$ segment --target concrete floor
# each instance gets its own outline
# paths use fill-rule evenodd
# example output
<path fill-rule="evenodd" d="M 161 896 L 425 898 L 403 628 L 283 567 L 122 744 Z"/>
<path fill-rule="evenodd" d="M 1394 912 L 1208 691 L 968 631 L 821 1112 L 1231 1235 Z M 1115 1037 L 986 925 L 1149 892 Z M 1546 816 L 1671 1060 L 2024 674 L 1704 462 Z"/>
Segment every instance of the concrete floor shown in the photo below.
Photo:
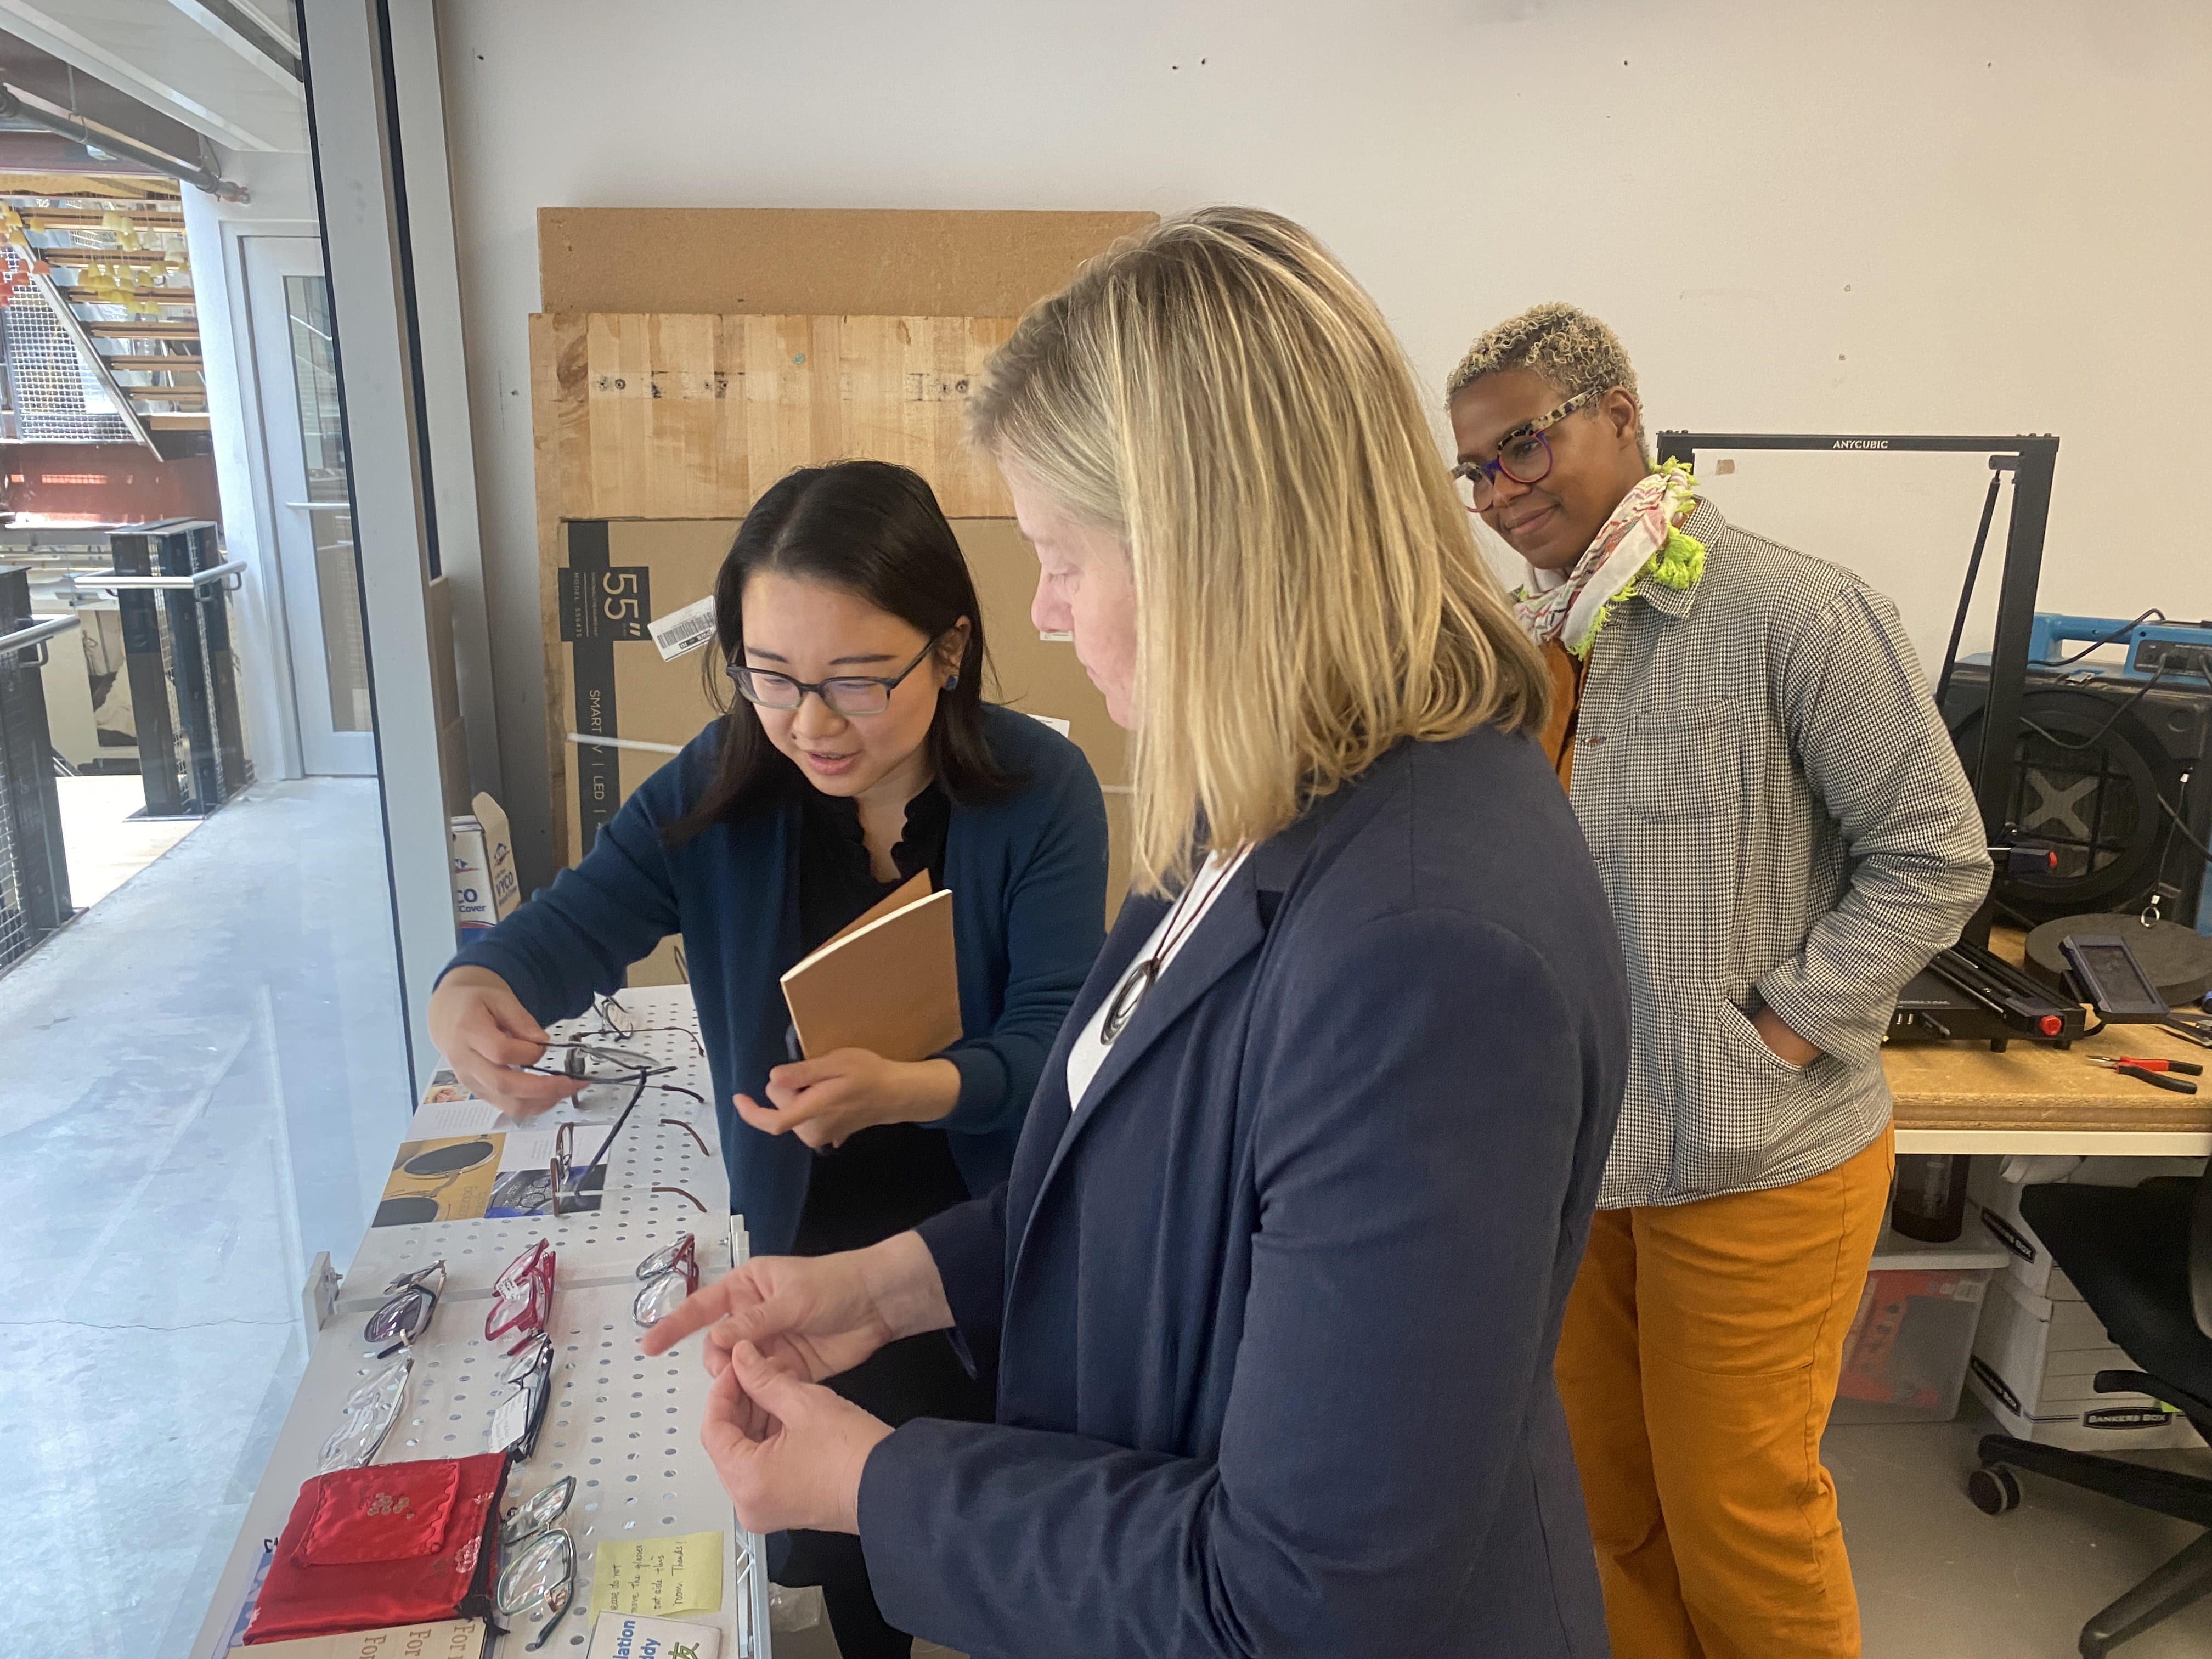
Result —
<path fill-rule="evenodd" d="M 1983 1515 L 1963 1496 L 1964 1476 L 1976 1466 L 1975 1442 L 1997 1427 L 1969 1394 L 1951 1424 L 1834 1427 L 1823 1442 L 1826 1460 L 1837 1480 L 1846 1537 L 1860 1595 L 1866 1659 L 2073 1659 L 2081 1624 L 2199 1535 L 2201 1529 L 2025 1473 L 2021 1508 L 1998 1518 Z M 2124 1659 L 2203 1659 L 2212 1651 L 2212 1598 L 2119 1648 Z M 2212 1450 L 2140 1453 L 2139 1461 L 2212 1477 Z"/>
<path fill-rule="evenodd" d="M 360 1237 L 409 1108 L 382 843 L 373 781 L 317 780 L 255 787 L 121 886 L 0 982 L 0 1166 L 15 1171 L 0 1219 L 0 1465 L 10 1477 L 0 1547 L 25 1593 L 9 1613 L 7 1652 L 91 1651 L 183 1659 L 305 1359 L 299 1291 L 318 1249 L 343 1265 Z M 2188 1541 L 2196 1530 L 2028 1475 L 2021 1510 L 1988 1518 L 1967 1504 L 1960 1486 L 1988 1420 L 1970 1399 L 1955 1424 L 1835 1429 L 1826 1439 L 1861 1593 L 1868 1659 L 2067 1659 L 2083 1620 Z M 2212 1601 L 2121 1650 L 2126 1659 L 2197 1659 L 2212 1651 Z M 778 1659 L 836 1659 L 827 1625 L 778 1639 Z M 2212 1474 L 2212 1452 L 2154 1454 L 2156 1461 Z"/>
<path fill-rule="evenodd" d="M 0 1221 L 0 1467 L 9 1473 L 0 1546 L 21 1584 L 8 1617 L 7 1652 L 89 1651 L 184 1659 L 306 1356 L 300 1293 L 315 1251 L 349 1259 L 410 1108 L 379 810 L 374 781 L 320 779 L 256 787 L 222 809 L 0 980 L 0 1166 L 14 1171 Z"/>
<path fill-rule="evenodd" d="M 136 775 L 68 777 L 56 779 L 73 906 L 87 910 L 168 851 L 199 825 L 200 820 L 133 817 L 145 807 L 143 781 Z"/>

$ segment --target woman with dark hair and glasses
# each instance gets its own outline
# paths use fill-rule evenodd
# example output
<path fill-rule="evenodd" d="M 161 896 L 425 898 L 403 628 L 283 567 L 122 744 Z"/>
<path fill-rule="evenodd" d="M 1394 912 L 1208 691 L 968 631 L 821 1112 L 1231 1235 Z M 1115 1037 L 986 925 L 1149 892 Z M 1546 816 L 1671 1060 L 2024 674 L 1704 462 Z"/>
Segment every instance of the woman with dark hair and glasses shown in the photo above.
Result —
<path fill-rule="evenodd" d="M 767 490 L 741 526 L 715 583 L 716 645 L 737 696 L 727 712 L 635 791 L 579 864 L 458 955 L 431 1000 L 431 1033 L 463 1084 L 512 1114 L 542 1112 L 581 1085 L 529 1071 L 548 1042 L 543 1023 L 580 1013 L 669 933 L 680 932 L 714 1081 L 731 1192 L 757 1252 L 819 1255 L 884 1240 L 1004 1181 L 1043 1061 L 1103 941 L 1108 836 L 1100 787 L 1079 750 L 1039 721 L 981 700 L 985 646 L 975 591 L 956 538 L 926 482 L 904 467 L 858 460 L 795 471 Z M 854 1048 L 792 1063 L 780 975 L 894 887 L 923 871 L 951 893 L 963 1038 L 936 1058 L 902 1063 Z M 878 1418 L 991 1419 L 992 1389 L 968 1377 L 950 1345 L 933 1336 L 888 1347 L 838 1385 Z M 846 1659 L 909 1650 L 874 1607 L 857 1539 L 797 1532 L 780 1582 L 821 1584 Z"/>

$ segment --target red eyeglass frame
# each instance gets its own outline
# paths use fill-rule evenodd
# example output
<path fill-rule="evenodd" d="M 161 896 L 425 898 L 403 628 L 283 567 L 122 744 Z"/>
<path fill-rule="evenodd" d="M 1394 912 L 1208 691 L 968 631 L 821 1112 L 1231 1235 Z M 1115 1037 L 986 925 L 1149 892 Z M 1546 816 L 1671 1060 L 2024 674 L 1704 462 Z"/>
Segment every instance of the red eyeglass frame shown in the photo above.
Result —
<path fill-rule="evenodd" d="M 494 1283 L 495 1298 L 485 1319 L 484 1339 L 493 1343 L 520 1332 L 520 1338 L 507 1352 L 518 1353 L 532 1338 L 545 1331 L 556 1280 L 556 1254 L 549 1239 L 540 1238 L 507 1267 Z"/>

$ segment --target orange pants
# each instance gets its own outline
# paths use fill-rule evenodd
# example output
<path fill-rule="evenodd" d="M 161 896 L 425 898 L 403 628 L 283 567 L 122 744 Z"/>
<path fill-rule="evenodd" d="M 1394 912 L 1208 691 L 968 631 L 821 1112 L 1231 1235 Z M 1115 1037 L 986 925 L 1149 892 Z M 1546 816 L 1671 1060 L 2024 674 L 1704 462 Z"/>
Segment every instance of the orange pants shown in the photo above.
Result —
<path fill-rule="evenodd" d="M 1597 1552 L 1614 1659 L 1838 1659 L 1860 1653 L 1858 1612 L 1831 1479 L 1820 1461 L 1820 1443 L 1887 1197 L 1895 1160 L 1889 1131 L 1837 1169 L 1788 1187 L 1669 1206 L 1598 1212 L 1566 1312 L 1556 1364 Z"/>

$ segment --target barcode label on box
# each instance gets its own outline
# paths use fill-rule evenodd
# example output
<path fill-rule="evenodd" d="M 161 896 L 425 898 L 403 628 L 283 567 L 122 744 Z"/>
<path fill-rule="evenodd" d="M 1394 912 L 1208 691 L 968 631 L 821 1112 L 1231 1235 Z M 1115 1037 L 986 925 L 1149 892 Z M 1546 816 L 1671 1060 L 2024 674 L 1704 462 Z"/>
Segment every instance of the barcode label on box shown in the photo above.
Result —
<path fill-rule="evenodd" d="M 650 623 L 649 631 L 663 661 L 672 660 L 702 647 L 715 635 L 714 599 L 709 596 Z"/>

